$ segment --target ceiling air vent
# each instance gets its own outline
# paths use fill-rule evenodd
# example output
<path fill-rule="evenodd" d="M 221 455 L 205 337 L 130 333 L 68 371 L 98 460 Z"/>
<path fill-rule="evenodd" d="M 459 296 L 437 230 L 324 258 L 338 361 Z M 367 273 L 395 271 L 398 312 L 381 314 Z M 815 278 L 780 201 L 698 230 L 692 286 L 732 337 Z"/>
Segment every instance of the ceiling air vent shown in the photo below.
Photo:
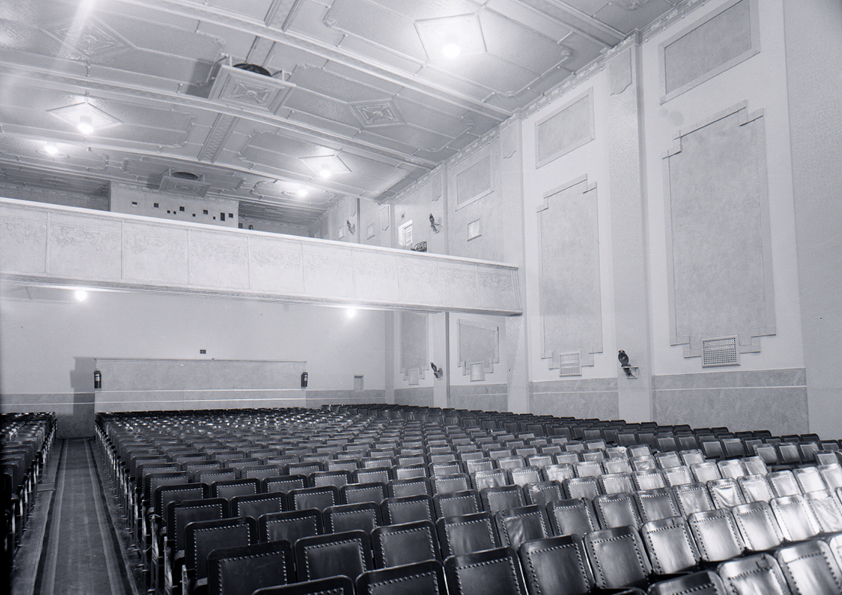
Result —
<path fill-rule="evenodd" d="M 702 339 L 702 367 L 709 367 L 733 365 L 739 365 L 739 356 L 737 346 L 737 336 Z"/>
<path fill-rule="evenodd" d="M 231 65 L 230 59 L 226 59 L 219 67 L 209 94 L 209 100 L 255 109 L 265 110 L 274 113 L 280 106 L 286 96 L 296 85 L 285 80 L 286 75 L 283 71 L 273 74 L 261 66 L 246 63 Z"/>
<path fill-rule="evenodd" d="M 163 176 L 158 189 L 163 192 L 187 194 L 204 197 L 211 184 L 204 181 L 203 177 L 189 172 L 167 170 Z"/>
<path fill-rule="evenodd" d="M 264 76 L 272 76 L 270 72 L 265 68 L 259 65 L 248 63 L 241 63 L 233 65 L 235 69 L 236 68 Z"/>

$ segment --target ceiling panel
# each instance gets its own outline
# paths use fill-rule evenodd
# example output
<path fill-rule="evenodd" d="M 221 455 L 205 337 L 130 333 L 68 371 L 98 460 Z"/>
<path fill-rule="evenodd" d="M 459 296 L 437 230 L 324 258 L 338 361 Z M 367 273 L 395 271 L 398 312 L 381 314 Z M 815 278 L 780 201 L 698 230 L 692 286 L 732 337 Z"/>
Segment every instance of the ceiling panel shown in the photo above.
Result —
<path fill-rule="evenodd" d="M 47 187 L 53 197 L 63 178 L 76 192 L 102 193 L 112 182 L 154 188 L 168 171 L 191 171 L 211 185 L 207 195 L 240 199 L 253 214 L 307 225 L 347 195 L 382 201 L 391 197 L 588 64 L 632 30 L 643 28 L 679 3 L 675 0 L 243 0 L 17 0 L 0 6 L 0 149 L 3 183 Z M 307 163 L 322 156 L 339 160 L 343 169 L 325 180 Z M 445 43 L 459 44 L 459 56 L 444 57 Z M 93 129 L 83 134 L 77 127 L 84 116 Z M 233 67 L 250 61 L 249 71 Z"/>

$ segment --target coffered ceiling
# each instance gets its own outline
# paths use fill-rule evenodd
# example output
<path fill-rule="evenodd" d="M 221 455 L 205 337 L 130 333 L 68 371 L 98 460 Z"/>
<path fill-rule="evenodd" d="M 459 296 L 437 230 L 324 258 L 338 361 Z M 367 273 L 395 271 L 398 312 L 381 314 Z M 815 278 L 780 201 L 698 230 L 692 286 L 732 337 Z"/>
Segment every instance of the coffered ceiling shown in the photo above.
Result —
<path fill-rule="evenodd" d="M 612 47 L 686 0 L 16 0 L 0 3 L 0 183 L 71 190 L 97 196 L 107 195 L 110 182 L 160 189 L 175 179 L 193 178 L 193 184 L 170 185 L 178 191 L 240 199 L 241 214 L 308 224 L 346 194 L 379 201 L 388 199 Z"/>

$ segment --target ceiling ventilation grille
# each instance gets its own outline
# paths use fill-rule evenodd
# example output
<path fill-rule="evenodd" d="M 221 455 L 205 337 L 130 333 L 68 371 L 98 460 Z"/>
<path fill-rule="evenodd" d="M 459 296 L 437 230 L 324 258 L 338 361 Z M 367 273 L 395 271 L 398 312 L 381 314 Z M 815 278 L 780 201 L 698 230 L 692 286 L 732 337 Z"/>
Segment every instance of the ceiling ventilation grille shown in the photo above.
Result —
<path fill-rule="evenodd" d="M 581 375 L 581 371 L 580 354 L 578 353 L 559 354 L 559 376 L 574 376 Z"/>
<path fill-rule="evenodd" d="M 737 337 L 719 337 L 721 338 L 702 339 L 702 367 L 710 367 L 732 365 L 738 365 L 739 363 L 737 344 Z"/>
<path fill-rule="evenodd" d="M 270 76 L 266 69 L 257 65 L 246 64 L 230 65 L 230 58 L 220 65 L 209 94 L 209 100 L 270 111 L 274 113 L 280 106 L 286 96 L 296 85 L 285 80 L 286 74 L 282 71 Z"/>
<path fill-rule="evenodd" d="M 159 187 L 160 191 L 165 192 L 187 194 L 204 197 L 210 186 L 210 184 L 204 181 L 203 176 L 194 174 L 190 172 L 167 170 L 162 177 Z"/>

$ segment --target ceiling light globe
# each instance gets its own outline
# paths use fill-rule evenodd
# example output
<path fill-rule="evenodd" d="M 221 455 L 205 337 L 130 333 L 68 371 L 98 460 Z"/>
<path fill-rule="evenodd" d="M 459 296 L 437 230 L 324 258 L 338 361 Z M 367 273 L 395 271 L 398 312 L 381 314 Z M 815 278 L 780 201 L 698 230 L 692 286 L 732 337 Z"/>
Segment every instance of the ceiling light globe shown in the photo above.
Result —
<path fill-rule="evenodd" d="M 332 173 L 330 169 L 326 168 L 322 168 L 319 172 L 319 176 L 323 179 L 327 179 L 331 177 Z"/>
<path fill-rule="evenodd" d="M 457 43 L 451 42 L 444 45 L 442 49 L 442 53 L 445 58 L 449 59 L 453 59 L 459 56 L 461 52 L 461 48 Z"/>

